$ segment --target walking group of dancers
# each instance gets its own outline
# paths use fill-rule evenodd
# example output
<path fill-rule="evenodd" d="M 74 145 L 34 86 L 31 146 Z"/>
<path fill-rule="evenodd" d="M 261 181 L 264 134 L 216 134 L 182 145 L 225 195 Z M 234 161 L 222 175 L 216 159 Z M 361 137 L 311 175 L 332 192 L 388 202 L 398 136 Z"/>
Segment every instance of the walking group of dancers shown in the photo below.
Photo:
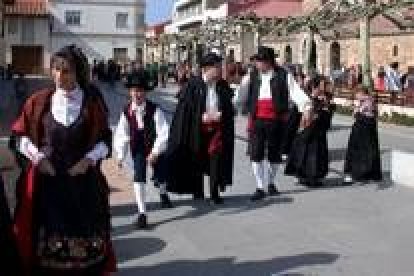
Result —
<path fill-rule="evenodd" d="M 136 225 L 140 229 L 147 227 L 146 203 L 147 167 L 152 165 L 154 182 L 159 187 L 162 208 L 172 208 L 168 193 L 191 194 L 197 200 L 204 199 L 204 175 L 209 175 L 210 198 L 213 204 L 223 204 L 222 194 L 233 182 L 234 147 L 235 133 L 235 109 L 232 101 L 233 91 L 221 77 L 221 57 L 211 52 L 201 60 L 202 76 L 193 76 L 184 84 L 171 124 L 162 108 L 146 99 L 146 74 L 134 74 L 128 77 L 127 84 L 130 100 L 123 110 L 114 135 L 110 131 L 108 120 L 108 109 L 99 91 L 88 79 L 88 62 L 82 51 L 74 46 L 68 46 L 53 55 L 51 65 L 55 86 L 34 93 L 27 101 L 12 128 L 15 136 L 17 152 L 27 160 L 17 184 L 17 205 L 13 221 L 5 221 L 5 227 L 0 227 L 0 253 L 6 253 L 2 248 L 14 246 L 16 254 L 8 254 L 8 258 L 18 259 L 23 275 L 108 275 L 117 269 L 110 236 L 109 188 L 100 166 L 103 159 L 109 156 L 114 141 L 113 153 L 121 166 L 127 156 L 132 156 L 134 167 L 133 186 L 139 214 Z M 282 161 L 282 148 L 290 148 L 285 173 L 298 177 L 303 184 L 312 187 L 320 186 L 328 171 L 327 131 L 330 127 L 334 109 L 331 101 L 330 83 L 322 77 L 313 79 L 307 94 L 290 73 L 276 64 L 274 50 L 262 46 L 254 57 L 256 68 L 250 73 L 245 106 L 249 116 L 248 131 L 248 152 L 256 181 L 256 190 L 250 199 L 256 201 L 279 193 L 275 180 Z M 355 121 L 349 143 L 345 167 L 346 181 L 381 180 L 381 172 L 375 108 L 371 96 L 363 91 L 358 94 L 355 109 Z M 286 146 L 286 139 L 293 141 L 290 146 Z M 6 201 L 0 197 L 1 207 Z"/>
<path fill-rule="evenodd" d="M 163 110 L 145 99 L 145 79 L 138 75 L 130 77 L 127 84 L 130 92 L 131 100 L 121 116 L 115 135 L 115 147 L 120 163 L 124 159 L 129 148 L 134 161 L 134 188 L 139 214 L 137 224 L 138 228 L 147 228 L 147 219 L 145 205 L 145 188 L 147 163 L 153 166 L 155 182 L 159 188 L 162 207 L 171 208 L 172 204 L 167 193 L 190 194 L 196 199 L 204 199 L 204 174 L 209 176 L 210 197 L 212 204 L 223 204 L 222 194 L 233 182 L 233 164 L 235 131 L 234 127 L 235 109 L 233 103 L 233 91 L 221 77 L 222 58 L 214 53 L 208 53 L 201 61 L 201 76 L 192 76 L 181 89 L 177 106 L 170 127 Z M 335 106 L 332 102 L 332 87 L 328 80 L 321 76 L 314 77 L 304 88 L 300 86 L 292 74 L 275 63 L 275 55 L 273 49 L 259 46 L 258 53 L 254 56 L 255 66 L 244 85 L 245 95 L 238 96 L 248 114 L 248 152 L 256 182 L 256 190 L 251 197 L 252 201 L 262 200 L 267 195 L 278 195 L 279 191 L 276 185 L 276 178 L 282 162 L 286 161 L 285 174 L 297 177 L 300 183 L 308 187 L 320 187 L 329 170 L 329 157 L 327 133 L 331 127 Z M 362 89 L 357 93 L 355 104 L 355 120 L 346 156 L 344 184 L 349 184 L 355 181 L 381 180 L 381 164 L 379 152 L 375 104 L 372 97 Z"/>

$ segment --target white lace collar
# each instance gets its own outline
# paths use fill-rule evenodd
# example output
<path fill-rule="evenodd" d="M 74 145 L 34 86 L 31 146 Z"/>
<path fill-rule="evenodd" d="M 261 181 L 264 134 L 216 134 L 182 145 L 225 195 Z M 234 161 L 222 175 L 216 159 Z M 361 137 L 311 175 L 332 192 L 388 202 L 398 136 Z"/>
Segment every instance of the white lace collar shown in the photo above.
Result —
<path fill-rule="evenodd" d="M 51 106 L 51 111 L 53 116 L 56 121 L 63 125 L 67 127 L 74 123 L 79 116 L 82 106 L 84 95 L 83 90 L 77 85 L 73 90 L 69 92 L 59 88 L 56 90 L 52 97 Z"/>

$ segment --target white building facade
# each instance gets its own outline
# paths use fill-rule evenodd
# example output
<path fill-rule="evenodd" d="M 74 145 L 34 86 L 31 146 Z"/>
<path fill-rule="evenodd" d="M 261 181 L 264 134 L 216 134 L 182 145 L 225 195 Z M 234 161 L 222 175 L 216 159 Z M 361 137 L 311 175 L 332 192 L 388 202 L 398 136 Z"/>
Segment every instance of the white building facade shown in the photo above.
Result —
<path fill-rule="evenodd" d="M 104 60 L 113 59 L 119 62 L 127 62 L 132 60 L 141 59 L 145 41 L 144 35 L 145 29 L 145 0 L 124 0 L 120 1 L 108 0 L 49 0 L 49 10 L 52 16 L 51 31 L 51 48 L 53 52 L 68 44 L 75 44 L 83 49 L 90 60 Z"/>
<path fill-rule="evenodd" d="M 225 17 L 229 14 L 227 1 L 213 0 L 178 0 L 174 5 L 172 17 L 172 23 L 170 26 L 170 32 L 177 32 L 196 27 L 201 25 L 206 22 L 210 18 L 215 19 Z"/>
<path fill-rule="evenodd" d="M 196 29 L 206 22 L 209 18 L 214 19 L 227 17 L 229 13 L 229 6 L 228 1 L 220 0 L 178 0 L 174 5 L 172 15 L 172 23 L 166 27 L 166 33 L 174 34 L 174 33 L 178 34 L 183 31 L 191 29 Z M 176 61 L 191 60 L 192 56 L 200 57 L 204 46 L 200 45 L 189 45 L 180 48 L 178 45 L 172 44 L 170 49 L 171 59 Z"/>
<path fill-rule="evenodd" d="M 51 41 L 50 38 L 50 16 L 47 9 L 47 5 L 46 1 L 30 1 L 16 0 L 13 5 L 7 6 L 5 10 L 5 21 L 3 33 L 4 35 L 4 50 L 3 54 L 5 59 L 5 63 L 12 65 L 14 72 L 28 74 L 45 74 L 49 67 Z"/>

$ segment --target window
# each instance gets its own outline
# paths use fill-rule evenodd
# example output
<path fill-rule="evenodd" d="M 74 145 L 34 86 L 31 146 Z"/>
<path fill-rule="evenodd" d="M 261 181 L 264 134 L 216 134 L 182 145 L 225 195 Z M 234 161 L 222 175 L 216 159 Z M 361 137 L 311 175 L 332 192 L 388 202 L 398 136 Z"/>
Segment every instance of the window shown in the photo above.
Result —
<path fill-rule="evenodd" d="M 230 49 L 229 54 L 229 60 L 230 62 L 234 62 L 235 60 L 235 50 L 234 49 Z"/>
<path fill-rule="evenodd" d="M 136 21 L 137 19 L 136 25 L 137 23 L 137 27 L 143 27 L 145 24 L 145 15 L 142 13 L 138 13 L 137 16 Z"/>
<path fill-rule="evenodd" d="M 292 62 L 292 49 L 290 45 L 287 45 L 285 49 L 285 61 L 286 63 L 291 64 Z"/>
<path fill-rule="evenodd" d="M 331 69 L 334 70 L 339 70 L 341 67 L 341 47 L 339 43 L 335 41 L 331 46 Z"/>
<path fill-rule="evenodd" d="M 275 52 L 275 58 L 279 58 L 280 56 L 280 51 L 278 50 L 274 50 Z"/>
<path fill-rule="evenodd" d="M 398 50 L 399 50 L 397 45 L 394 45 L 393 48 L 393 57 L 397 57 L 398 55 Z"/>
<path fill-rule="evenodd" d="M 126 48 L 114 48 L 113 51 L 113 59 L 117 62 L 118 62 L 122 63 L 127 61 L 128 59 L 128 49 Z"/>
<path fill-rule="evenodd" d="M 116 13 L 116 28 L 120 29 L 124 29 L 128 28 L 128 13 Z"/>
<path fill-rule="evenodd" d="M 15 18 L 9 18 L 8 23 L 8 34 L 13 35 L 17 34 L 18 30 L 18 20 Z"/>
<path fill-rule="evenodd" d="M 81 11 L 66 11 L 65 14 L 65 19 L 66 25 L 71 26 L 80 26 L 81 24 Z"/>

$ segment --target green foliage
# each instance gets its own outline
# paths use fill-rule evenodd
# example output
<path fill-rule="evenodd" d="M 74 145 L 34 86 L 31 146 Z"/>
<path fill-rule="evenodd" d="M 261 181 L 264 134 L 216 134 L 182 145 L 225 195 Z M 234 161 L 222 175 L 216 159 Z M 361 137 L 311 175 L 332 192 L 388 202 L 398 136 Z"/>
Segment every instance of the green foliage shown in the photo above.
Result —
<path fill-rule="evenodd" d="M 397 112 L 393 112 L 390 114 L 384 113 L 377 118 L 381 122 L 387 123 L 404 126 L 408 126 L 410 127 L 414 126 L 414 117 L 409 116 L 405 114 L 395 113 Z M 352 116 L 353 112 L 352 108 L 350 107 L 345 106 L 337 105 L 336 112 L 343 115 Z"/>
<path fill-rule="evenodd" d="M 398 125 L 407 126 L 414 126 L 414 117 L 411 117 L 405 114 L 395 113 L 397 112 L 392 112 L 391 116 L 388 114 L 384 114 L 379 117 L 379 119 L 380 121 L 394 124 Z"/>
<path fill-rule="evenodd" d="M 338 113 L 343 115 L 347 115 L 351 116 L 353 113 L 353 111 L 351 107 L 347 106 L 337 105 L 336 108 L 336 112 L 338 112 Z"/>

